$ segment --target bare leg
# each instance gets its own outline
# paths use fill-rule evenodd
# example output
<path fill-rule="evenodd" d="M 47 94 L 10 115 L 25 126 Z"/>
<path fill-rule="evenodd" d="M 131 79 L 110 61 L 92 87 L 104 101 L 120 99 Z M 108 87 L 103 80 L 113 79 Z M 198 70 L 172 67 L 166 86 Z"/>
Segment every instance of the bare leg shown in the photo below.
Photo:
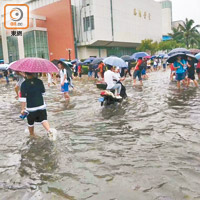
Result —
<path fill-rule="evenodd" d="M 136 79 L 133 79 L 133 86 L 137 85 L 136 84 Z"/>
<path fill-rule="evenodd" d="M 49 132 L 50 126 L 47 120 L 42 123 L 42 124 L 46 131 Z"/>
<path fill-rule="evenodd" d="M 34 126 L 30 127 L 28 127 L 30 135 L 31 136 L 35 137 L 36 135 L 34 133 Z"/>
<path fill-rule="evenodd" d="M 15 87 L 16 97 L 14 98 L 18 99 L 19 97 L 19 86 L 17 84 Z"/>
<path fill-rule="evenodd" d="M 141 79 L 140 81 L 140 85 L 143 86 L 143 83 Z"/>
<path fill-rule="evenodd" d="M 193 80 L 194 83 L 197 88 L 199 86 L 197 81 L 195 80 Z"/>
<path fill-rule="evenodd" d="M 65 99 L 68 101 L 70 98 L 69 94 L 67 93 L 69 92 L 65 92 L 64 95 Z"/>
<path fill-rule="evenodd" d="M 177 81 L 177 86 L 179 90 L 180 88 L 180 81 Z"/>
<path fill-rule="evenodd" d="M 190 83 L 190 79 L 188 77 L 187 82 L 187 87 L 189 87 Z"/>

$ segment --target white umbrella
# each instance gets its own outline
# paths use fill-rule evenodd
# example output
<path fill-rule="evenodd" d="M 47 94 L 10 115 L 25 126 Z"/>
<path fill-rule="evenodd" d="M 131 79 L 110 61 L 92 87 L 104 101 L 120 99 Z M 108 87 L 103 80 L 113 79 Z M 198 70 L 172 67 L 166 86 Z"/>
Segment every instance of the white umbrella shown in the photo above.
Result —
<path fill-rule="evenodd" d="M 0 64 L 0 70 L 7 70 L 9 66 L 9 64 Z"/>

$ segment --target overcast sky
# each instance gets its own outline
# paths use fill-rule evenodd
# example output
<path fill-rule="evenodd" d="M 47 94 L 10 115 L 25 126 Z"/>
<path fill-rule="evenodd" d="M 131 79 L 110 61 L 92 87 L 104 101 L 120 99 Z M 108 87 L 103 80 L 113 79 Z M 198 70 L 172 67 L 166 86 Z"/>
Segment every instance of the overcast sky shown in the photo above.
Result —
<path fill-rule="evenodd" d="M 194 20 L 195 24 L 200 24 L 200 0 L 171 0 L 172 2 L 172 15 L 173 21 L 182 20 L 184 20 L 184 22 L 186 18 Z M 161 0 L 157 0 L 155 1 L 159 1 Z"/>

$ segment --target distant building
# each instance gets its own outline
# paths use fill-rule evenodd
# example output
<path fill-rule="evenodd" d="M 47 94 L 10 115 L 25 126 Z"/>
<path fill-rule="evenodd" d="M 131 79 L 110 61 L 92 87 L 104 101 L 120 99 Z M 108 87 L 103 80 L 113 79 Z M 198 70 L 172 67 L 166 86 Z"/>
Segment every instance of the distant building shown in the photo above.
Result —
<path fill-rule="evenodd" d="M 167 0 L 160 2 L 152 0 L 68 0 L 17 0 L 18 3 L 25 3 L 29 5 L 30 9 L 30 27 L 23 31 L 23 36 L 11 37 L 11 31 L 5 29 L 3 25 L 3 15 L 0 25 L 1 29 L 0 34 L 0 59 L 4 59 L 8 63 L 26 57 L 39 57 L 46 58 L 50 60 L 62 58 L 71 59 L 77 57 L 81 59 L 92 56 L 99 57 L 105 57 L 111 55 L 121 56 L 126 54 L 130 55 L 136 51 L 136 47 L 145 39 L 151 39 L 160 42 L 163 36 L 167 36 L 171 29 L 171 1 Z M 9 2 L 7 0 L 1 1 L 0 4 Z M 10 0 L 9 3 L 15 3 L 15 0 Z M 4 7 L 0 5 L 0 9 Z"/>
<path fill-rule="evenodd" d="M 177 21 L 173 21 L 172 24 L 172 28 L 178 28 L 179 25 L 184 25 L 184 21 L 183 20 L 179 20 Z"/>
<path fill-rule="evenodd" d="M 54 59 L 65 58 L 67 59 L 75 57 L 74 40 L 72 19 L 71 0 L 18 0 L 18 3 L 24 3 L 28 5 L 30 9 L 30 27 L 23 31 L 23 36 L 11 36 L 11 31 L 5 29 L 2 22 L 1 24 L 0 49 L 0 59 L 4 59 L 6 63 L 7 62 L 11 62 L 25 57 L 39 57 L 48 59 L 52 60 Z M 10 2 L 14 3 L 17 1 L 9 1 Z M 5 1 L 1 3 L 9 3 Z"/>
<path fill-rule="evenodd" d="M 151 39 L 154 41 L 161 41 L 162 37 L 162 11 L 160 3 L 156 2 L 152 0 L 86 0 L 70 0 L 72 1 L 75 36 L 75 42 L 77 49 L 77 54 L 79 58 L 86 58 L 90 56 L 104 57 L 108 55 L 115 55 L 119 56 L 134 53 L 136 47 L 145 39 Z"/>
<path fill-rule="evenodd" d="M 168 36 L 168 34 L 172 32 L 172 2 L 169 0 L 162 0 L 163 1 L 160 1 L 161 6 L 162 4 L 162 35 L 164 36 Z"/>

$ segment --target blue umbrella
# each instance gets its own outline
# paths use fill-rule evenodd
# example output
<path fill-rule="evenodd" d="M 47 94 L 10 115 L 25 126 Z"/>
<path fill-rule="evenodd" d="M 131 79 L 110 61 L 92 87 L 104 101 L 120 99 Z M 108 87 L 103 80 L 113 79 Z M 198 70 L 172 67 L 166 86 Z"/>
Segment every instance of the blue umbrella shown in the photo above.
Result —
<path fill-rule="evenodd" d="M 72 64 L 76 64 L 74 63 L 78 62 L 78 59 L 75 59 L 71 61 Z"/>
<path fill-rule="evenodd" d="M 90 59 L 85 59 L 87 60 L 83 61 L 83 64 L 88 64 L 92 62 Z"/>
<path fill-rule="evenodd" d="M 127 68 L 128 67 L 123 59 L 117 57 L 112 56 L 105 58 L 103 61 L 104 63 L 109 65 L 114 66 L 121 68 L 125 68 L 126 67 Z"/>
<path fill-rule="evenodd" d="M 138 52 L 134 53 L 131 57 L 131 59 L 137 60 L 137 59 L 141 57 L 150 56 L 145 52 Z"/>
<path fill-rule="evenodd" d="M 168 56 L 172 56 L 174 54 L 180 53 L 184 53 L 187 54 L 185 53 L 190 54 L 190 51 L 185 48 L 176 48 L 172 50 L 168 53 Z"/>
<path fill-rule="evenodd" d="M 67 59 L 63 58 L 58 59 L 61 61 L 67 61 L 65 60 Z"/>
<path fill-rule="evenodd" d="M 198 60 L 200 60 L 200 53 L 199 53 L 195 55 L 195 58 Z"/>
<path fill-rule="evenodd" d="M 96 58 L 92 61 L 91 65 L 92 63 L 94 65 L 95 64 L 99 64 L 102 60 L 103 62 L 103 58 Z"/>
<path fill-rule="evenodd" d="M 93 57 L 91 57 L 83 61 L 83 64 L 88 64 L 92 62 L 95 58 Z"/>

